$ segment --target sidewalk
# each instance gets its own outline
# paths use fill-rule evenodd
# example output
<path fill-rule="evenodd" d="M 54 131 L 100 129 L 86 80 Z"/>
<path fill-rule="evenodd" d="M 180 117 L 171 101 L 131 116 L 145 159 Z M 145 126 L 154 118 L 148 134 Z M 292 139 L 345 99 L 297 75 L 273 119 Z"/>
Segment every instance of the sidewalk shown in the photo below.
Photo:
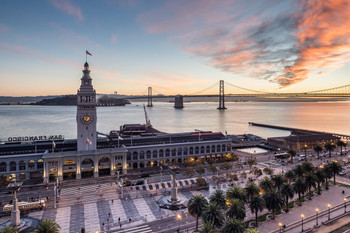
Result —
<path fill-rule="evenodd" d="M 327 226 L 323 226 L 319 228 L 316 232 L 319 233 L 328 233 L 334 230 L 341 228 L 341 227 L 346 225 L 346 224 L 350 223 L 350 216 L 348 216 L 340 219 L 331 225 Z M 347 229 L 350 229 L 350 225 L 349 228 Z M 345 230 L 344 228 L 343 230 Z"/>

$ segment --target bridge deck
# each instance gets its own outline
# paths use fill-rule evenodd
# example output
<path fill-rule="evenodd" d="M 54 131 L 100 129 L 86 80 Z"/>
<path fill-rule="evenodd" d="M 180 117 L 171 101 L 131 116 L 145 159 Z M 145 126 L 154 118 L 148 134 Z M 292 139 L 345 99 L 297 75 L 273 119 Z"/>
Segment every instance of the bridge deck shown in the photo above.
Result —
<path fill-rule="evenodd" d="M 340 134 L 338 133 L 326 132 L 311 130 L 295 128 L 282 126 L 273 125 L 257 123 L 253 122 L 248 122 L 249 125 L 261 127 L 277 129 L 282 130 L 291 131 L 295 131 L 311 133 L 324 133 L 331 134 L 331 135 L 347 139 L 350 139 L 350 135 Z"/>

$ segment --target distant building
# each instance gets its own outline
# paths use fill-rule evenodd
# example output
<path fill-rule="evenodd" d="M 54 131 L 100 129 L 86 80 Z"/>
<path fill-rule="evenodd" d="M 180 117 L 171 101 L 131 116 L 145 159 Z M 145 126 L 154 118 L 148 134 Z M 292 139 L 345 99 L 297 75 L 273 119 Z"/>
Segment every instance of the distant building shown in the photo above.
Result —
<path fill-rule="evenodd" d="M 290 136 L 284 137 L 276 137 L 268 138 L 267 140 L 268 144 L 276 146 L 288 148 L 292 148 L 298 150 L 303 150 L 306 145 L 308 149 L 312 149 L 317 145 L 325 146 L 323 145 L 328 142 L 335 143 L 339 138 L 330 134 L 326 133 L 308 132 L 293 131 Z"/>

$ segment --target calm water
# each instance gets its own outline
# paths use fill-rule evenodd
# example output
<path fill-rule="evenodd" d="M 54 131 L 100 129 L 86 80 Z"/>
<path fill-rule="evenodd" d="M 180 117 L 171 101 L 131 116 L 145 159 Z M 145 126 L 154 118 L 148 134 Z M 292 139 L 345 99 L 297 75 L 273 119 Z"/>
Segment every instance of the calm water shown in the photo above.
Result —
<path fill-rule="evenodd" d="M 158 130 L 170 133 L 192 131 L 195 129 L 218 131 L 225 132 L 225 130 L 230 134 L 235 134 L 252 133 L 263 137 L 280 136 L 288 135 L 289 132 L 249 126 L 248 121 L 270 124 L 317 130 L 341 133 L 350 135 L 350 125 L 349 121 L 350 111 L 350 102 L 292 103 L 264 103 L 241 102 L 237 103 L 227 103 L 227 111 L 217 111 L 217 103 L 185 103 L 185 108 L 181 110 L 173 108 L 173 103 L 154 103 L 154 107 L 147 109 L 152 125 Z M 76 106 L 0 106 L 0 138 L 5 139 L 14 136 L 46 135 L 61 134 L 67 138 L 76 138 Z M 97 128 L 99 132 L 107 133 L 113 129 L 119 129 L 120 125 L 128 123 L 145 123 L 142 103 L 136 103 L 123 107 L 103 107 L 97 108 Z"/>

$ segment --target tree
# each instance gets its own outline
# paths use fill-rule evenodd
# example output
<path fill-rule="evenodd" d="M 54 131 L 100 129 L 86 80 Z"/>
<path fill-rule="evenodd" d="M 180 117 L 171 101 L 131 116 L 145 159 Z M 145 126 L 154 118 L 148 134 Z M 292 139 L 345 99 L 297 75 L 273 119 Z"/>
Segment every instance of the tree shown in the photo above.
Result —
<path fill-rule="evenodd" d="M 260 231 L 256 229 L 252 228 L 253 229 L 247 229 L 242 233 L 259 233 Z"/>
<path fill-rule="evenodd" d="M 200 228 L 200 233 L 219 233 L 219 232 L 215 230 L 214 225 L 212 222 L 203 222 L 203 225 L 201 229 Z"/>
<path fill-rule="evenodd" d="M 274 189 L 270 190 L 272 191 L 266 192 L 264 193 L 263 198 L 265 201 L 265 205 L 268 210 L 272 212 L 272 219 L 276 218 L 275 217 L 275 211 L 277 211 L 281 210 L 282 206 L 284 205 L 284 201 L 280 193 L 278 192 Z"/>
<path fill-rule="evenodd" d="M 224 163 L 220 165 L 220 169 L 228 171 L 227 170 L 233 169 L 232 168 L 232 164 L 228 163 L 229 162 L 224 162 Z"/>
<path fill-rule="evenodd" d="M 324 147 L 329 153 L 329 157 L 331 157 L 331 152 L 337 147 L 333 144 L 335 143 L 327 142 Z"/>
<path fill-rule="evenodd" d="M 319 153 L 323 151 L 323 149 L 320 145 L 316 145 L 314 148 L 314 150 L 317 154 L 317 157 L 320 158 L 319 154 L 321 154 Z"/>
<path fill-rule="evenodd" d="M 242 180 L 247 178 L 247 173 L 243 171 L 240 176 L 240 177 Z"/>
<path fill-rule="evenodd" d="M 1 233 L 18 233 L 18 231 L 15 227 L 9 226 L 7 226 L 3 228 L 0 232 Z"/>
<path fill-rule="evenodd" d="M 206 181 L 205 180 L 205 179 L 200 176 L 196 179 L 196 183 L 198 187 L 202 187 L 207 185 Z"/>
<path fill-rule="evenodd" d="M 292 185 L 289 183 L 284 183 L 281 188 L 281 194 L 284 196 L 285 200 L 286 212 L 288 212 L 289 208 L 289 203 L 288 201 L 294 197 L 294 191 Z"/>
<path fill-rule="evenodd" d="M 205 169 L 203 165 L 199 165 L 196 167 L 196 171 L 200 176 L 205 173 Z"/>
<path fill-rule="evenodd" d="M 245 216 L 246 218 L 246 213 L 244 204 L 241 200 L 237 199 L 231 199 L 230 202 L 228 210 L 226 213 L 226 214 L 229 218 L 233 218 L 234 217 L 240 220 L 244 220 Z"/>
<path fill-rule="evenodd" d="M 194 175 L 195 173 L 193 167 L 186 167 L 185 171 L 185 175 L 188 177 L 190 177 Z"/>
<path fill-rule="evenodd" d="M 212 222 L 214 226 L 214 227 L 218 227 L 218 228 L 222 226 L 224 222 L 224 217 L 221 211 L 219 206 L 215 203 L 209 203 L 209 205 L 204 211 L 202 215 L 202 218 L 204 222 Z"/>
<path fill-rule="evenodd" d="M 328 184 L 328 180 L 332 177 L 332 171 L 330 167 L 331 166 L 326 165 L 323 169 L 323 171 L 325 175 L 326 190 L 330 189 L 329 188 Z"/>
<path fill-rule="evenodd" d="M 7 176 L 3 175 L 1 175 L 0 178 L 0 187 L 7 187 L 9 183 L 9 178 Z"/>
<path fill-rule="evenodd" d="M 256 177 L 257 178 L 261 176 L 263 174 L 261 169 L 259 168 L 254 167 L 252 171 L 253 171 L 253 173 Z"/>
<path fill-rule="evenodd" d="M 216 173 L 217 172 L 217 168 L 216 164 L 213 164 L 209 166 L 208 169 L 210 171 L 213 173 Z"/>
<path fill-rule="evenodd" d="M 340 140 L 338 140 L 336 144 L 337 144 L 337 147 L 338 145 L 341 149 L 341 156 L 342 154 L 342 148 L 346 146 L 346 143 L 344 141 Z"/>
<path fill-rule="evenodd" d="M 273 170 L 267 167 L 266 166 L 263 170 L 263 172 L 267 175 L 272 175 L 273 174 Z"/>
<path fill-rule="evenodd" d="M 306 173 L 305 180 L 305 185 L 308 187 L 309 191 L 309 198 L 311 198 L 311 189 L 312 187 L 316 187 L 316 183 L 317 179 L 314 173 L 308 173 L 307 175 Z"/>
<path fill-rule="evenodd" d="M 233 186 L 229 188 L 228 189 L 226 193 L 226 198 L 229 200 L 236 199 L 234 198 L 241 200 L 242 202 L 246 202 L 247 197 L 245 191 L 241 188 L 238 186 Z"/>
<path fill-rule="evenodd" d="M 288 181 L 290 184 L 295 177 L 295 174 L 293 170 L 288 170 L 285 174 L 285 178 L 289 180 Z"/>
<path fill-rule="evenodd" d="M 273 184 L 270 178 L 266 177 L 264 177 L 261 181 L 260 179 L 259 186 L 259 187 L 265 191 L 266 192 L 270 191 L 271 189 L 272 191 L 273 185 Z"/>
<path fill-rule="evenodd" d="M 306 186 L 304 181 L 303 178 L 299 177 L 298 177 L 293 184 L 293 188 L 294 192 L 298 194 L 298 201 L 300 206 L 301 204 L 301 194 L 304 194 L 307 188 L 307 186 Z"/>
<path fill-rule="evenodd" d="M 248 158 L 246 162 L 250 168 L 251 171 L 252 166 L 257 164 L 256 159 L 249 158 L 249 160 Z"/>
<path fill-rule="evenodd" d="M 325 175 L 323 170 L 319 169 L 318 168 L 315 172 L 316 180 L 318 190 L 317 192 L 319 196 L 321 193 L 321 182 L 322 184 L 325 180 Z"/>
<path fill-rule="evenodd" d="M 38 223 L 38 225 L 35 229 L 35 232 L 38 233 L 59 233 L 61 228 L 57 223 L 50 219 L 46 219 Z"/>
<path fill-rule="evenodd" d="M 225 223 L 222 230 L 222 233 L 243 233 L 245 229 L 244 223 L 243 223 L 235 218 L 229 218 Z"/>
<path fill-rule="evenodd" d="M 292 165 L 294 163 L 293 158 L 296 154 L 296 151 L 292 148 L 290 148 L 287 152 L 287 153 L 290 157 Z"/>
<path fill-rule="evenodd" d="M 209 199 L 210 201 L 210 203 L 214 203 L 218 205 L 220 207 L 218 208 L 224 209 L 226 206 L 225 194 L 224 193 L 222 190 L 217 190 L 213 193 L 212 193 Z"/>
<path fill-rule="evenodd" d="M 274 175 L 271 179 L 275 187 L 277 187 L 278 192 L 279 191 L 281 186 L 282 186 L 285 181 L 284 176 L 281 174 L 276 174 L 278 175 Z"/>
<path fill-rule="evenodd" d="M 303 167 L 299 164 L 298 166 L 297 164 L 293 170 L 296 176 L 299 177 L 303 176 L 304 172 Z"/>
<path fill-rule="evenodd" d="M 257 185 L 253 182 L 249 182 L 251 183 L 247 183 L 245 187 L 245 190 L 247 198 L 251 201 L 254 195 L 258 195 L 259 193 L 259 189 Z"/>
<path fill-rule="evenodd" d="M 327 165 L 327 167 L 328 165 L 333 175 L 334 186 L 336 183 L 336 175 L 340 173 L 339 172 L 343 171 L 342 170 L 342 166 L 338 163 L 335 161 L 333 161 L 333 162 Z"/>
<path fill-rule="evenodd" d="M 252 213 L 255 214 L 255 226 L 258 226 L 258 212 L 259 212 L 263 211 L 265 204 L 263 198 L 259 195 L 255 195 L 249 203 L 249 207 Z"/>
<path fill-rule="evenodd" d="M 207 208 L 208 207 L 208 203 L 204 196 L 202 195 L 195 195 L 190 199 L 189 200 L 187 206 L 188 211 L 191 216 L 196 217 L 196 230 L 198 230 L 198 221 L 199 217 L 201 217 L 203 213 Z"/>
<path fill-rule="evenodd" d="M 305 163 L 302 163 L 301 167 L 303 171 L 303 175 L 304 174 L 310 173 L 314 171 L 314 167 L 312 163 L 308 162 L 303 162 Z"/>

